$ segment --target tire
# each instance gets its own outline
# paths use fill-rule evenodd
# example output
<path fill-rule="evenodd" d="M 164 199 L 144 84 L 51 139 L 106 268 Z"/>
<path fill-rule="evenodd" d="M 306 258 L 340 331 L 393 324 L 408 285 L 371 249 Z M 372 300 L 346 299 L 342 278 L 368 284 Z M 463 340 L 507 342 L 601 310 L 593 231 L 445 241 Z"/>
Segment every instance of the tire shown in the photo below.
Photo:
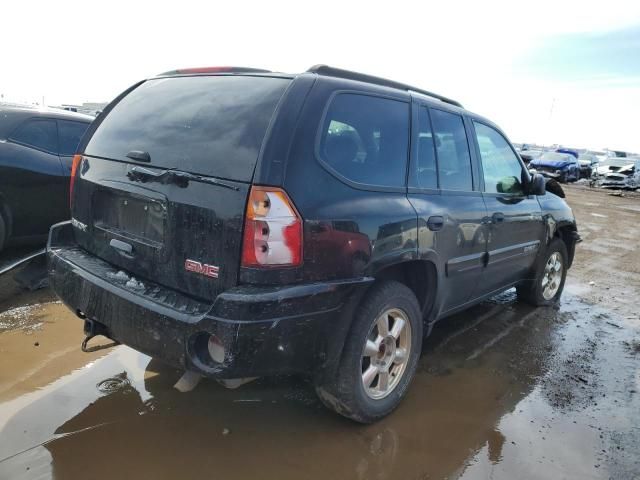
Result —
<path fill-rule="evenodd" d="M 342 415 L 361 423 L 372 423 L 391 413 L 401 402 L 415 373 L 420 354 L 423 337 L 423 322 L 419 305 L 414 293 L 405 285 L 395 281 L 384 281 L 373 286 L 359 306 L 345 344 L 341 360 L 334 376 L 320 384 L 316 384 L 316 392 L 324 405 Z M 398 335 L 392 336 L 394 327 L 400 319 L 404 319 L 404 327 Z M 384 322 L 388 325 L 389 335 L 382 335 L 378 328 Z M 395 362 L 400 358 L 397 353 L 408 348 L 408 352 L 403 361 Z M 370 381 L 368 389 L 364 386 L 365 378 Z M 384 381 L 383 377 L 387 379 L 387 389 L 383 387 Z M 370 348 L 367 353 L 365 345 Z"/>
<path fill-rule="evenodd" d="M 565 172 L 561 174 L 558 180 L 561 183 L 568 183 L 568 174 Z"/>
<path fill-rule="evenodd" d="M 517 287 L 517 294 L 519 299 L 535 306 L 546 306 L 551 305 L 557 302 L 562 294 L 566 278 L 567 270 L 567 262 L 568 256 L 565 243 L 557 237 L 552 240 L 543 255 L 539 257 L 536 268 L 536 274 L 534 280 L 529 281 Z M 555 258 L 555 263 L 556 267 L 551 266 L 552 258 Z M 557 270 L 558 261 L 560 264 L 560 271 Z M 553 288 L 548 288 L 549 283 L 551 287 L 556 286 Z M 550 271 L 554 269 L 556 273 Z"/>

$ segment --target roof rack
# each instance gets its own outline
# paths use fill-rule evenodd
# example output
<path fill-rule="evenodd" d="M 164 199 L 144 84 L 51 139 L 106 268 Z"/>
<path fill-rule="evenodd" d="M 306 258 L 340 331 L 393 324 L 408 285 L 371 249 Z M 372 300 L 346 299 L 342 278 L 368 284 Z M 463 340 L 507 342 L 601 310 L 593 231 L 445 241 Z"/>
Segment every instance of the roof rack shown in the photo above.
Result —
<path fill-rule="evenodd" d="M 272 73 L 271 71 L 263 69 L 244 67 L 222 66 L 213 66 L 209 67 L 183 68 L 162 73 L 157 76 L 199 74 L 226 73 Z"/>
<path fill-rule="evenodd" d="M 412 91 L 435 98 L 441 101 L 458 107 L 463 108 L 459 102 L 437 94 L 421 89 L 399 82 L 357 72 L 331 67 L 327 65 L 320 64 L 312 66 L 307 72 L 347 79 L 359 81 L 407 91 Z"/>

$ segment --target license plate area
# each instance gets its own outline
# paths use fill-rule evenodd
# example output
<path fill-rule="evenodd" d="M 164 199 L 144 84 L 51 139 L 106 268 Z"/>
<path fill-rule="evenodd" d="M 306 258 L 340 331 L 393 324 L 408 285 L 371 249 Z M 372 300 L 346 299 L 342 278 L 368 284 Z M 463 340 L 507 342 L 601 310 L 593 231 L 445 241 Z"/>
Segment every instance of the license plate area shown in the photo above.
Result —
<path fill-rule="evenodd" d="M 164 243 L 167 218 L 167 201 L 140 196 L 130 193 L 122 193 L 111 190 L 97 190 L 93 197 L 94 227 L 105 232 L 156 248 L 160 248 Z"/>

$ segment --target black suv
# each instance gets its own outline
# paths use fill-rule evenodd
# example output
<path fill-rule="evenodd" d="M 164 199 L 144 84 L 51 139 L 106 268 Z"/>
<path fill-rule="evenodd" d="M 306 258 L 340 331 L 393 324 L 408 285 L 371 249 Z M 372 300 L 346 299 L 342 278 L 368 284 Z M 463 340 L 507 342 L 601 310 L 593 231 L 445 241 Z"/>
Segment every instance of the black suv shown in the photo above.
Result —
<path fill-rule="evenodd" d="M 546 191 L 543 177 L 529 173 L 499 127 L 447 98 L 400 83 L 320 65 L 296 76 L 245 68 L 209 68 L 172 71 L 137 84 L 115 99 L 90 128 L 74 160 L 72 183 L 72 220 L 52 227 L 48 247 L 50 281 L 57 294 L 84 321 L 87 335 L 101 334 L 184 369 L 220 380 L 304 372 L 312 377 L 321 400 L 332 409 L 359 422 L 372 422 L 388 414 L 398 405 L 414 375 L 424 337 L 429 334 L 435 322 L 514 285 L 520 297 L 536 305 L 547 305 L 559 299 L 578 237 L 573 212 L 561 198 Z"/>

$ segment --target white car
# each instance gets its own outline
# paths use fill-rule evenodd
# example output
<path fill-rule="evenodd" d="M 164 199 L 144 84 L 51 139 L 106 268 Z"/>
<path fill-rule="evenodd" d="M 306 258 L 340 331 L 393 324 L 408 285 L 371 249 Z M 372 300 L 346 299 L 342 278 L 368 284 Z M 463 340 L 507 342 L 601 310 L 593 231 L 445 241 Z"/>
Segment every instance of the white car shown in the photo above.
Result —
<path fill-rule="evenodd" d="M 617 188 L 627 188 L 636 189 L 640 187 L 640 158 L 632 157 L 627 157 L 623 158 L 610 158 L 600 163 L 597 168 L 598 182 L 602 187 Z"/>

